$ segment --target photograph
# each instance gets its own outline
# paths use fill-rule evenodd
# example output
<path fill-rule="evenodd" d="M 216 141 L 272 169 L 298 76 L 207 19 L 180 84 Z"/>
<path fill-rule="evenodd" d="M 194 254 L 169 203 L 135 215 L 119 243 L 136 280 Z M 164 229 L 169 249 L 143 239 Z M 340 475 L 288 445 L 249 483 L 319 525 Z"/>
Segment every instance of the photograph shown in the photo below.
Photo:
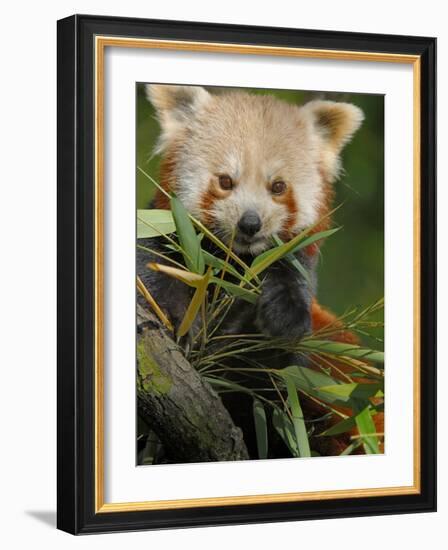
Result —
<path fill-rule="evenodd" d="M 384 453 L 387 439 L 384 428 L 385 403 L 384 320 L 384 95 L 349 92 L 242 88 L 140 82 L 136 84 L 136 365 L 137 406 L 136 461 L 139 466 L 217 461 L 333 457 Z"/>

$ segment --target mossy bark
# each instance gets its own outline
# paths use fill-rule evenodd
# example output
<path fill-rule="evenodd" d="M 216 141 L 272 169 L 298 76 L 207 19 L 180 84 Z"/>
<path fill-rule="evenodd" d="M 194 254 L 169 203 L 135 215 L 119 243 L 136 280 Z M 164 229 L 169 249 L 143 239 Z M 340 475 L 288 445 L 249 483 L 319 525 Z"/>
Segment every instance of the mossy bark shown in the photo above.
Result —
<path fill-rule="evenodd" d="M 185 358 L 180 348 L 172 339 L 151 311 L 137 305 L 137 391 L 139 412 L 149 423 L 160 439 L 171 462 L 193 462 L 239 460 L 248 459 L 248 454 L 241 430 L 235 426 L 230 415 L 219 397 L 207 383 L 203 381 L 197 372 Z"/>

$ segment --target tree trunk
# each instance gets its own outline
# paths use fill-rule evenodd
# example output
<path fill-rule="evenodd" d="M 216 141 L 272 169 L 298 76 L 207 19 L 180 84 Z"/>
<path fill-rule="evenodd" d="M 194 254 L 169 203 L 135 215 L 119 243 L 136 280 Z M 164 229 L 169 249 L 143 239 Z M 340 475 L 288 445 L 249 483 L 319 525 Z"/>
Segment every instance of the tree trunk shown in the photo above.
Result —
<path fill-rule="evenodd" d="M 207 383 L 203 381 L 197 372 L 185 358 L 180 348 L 169 336 L 153 313 L 137 304 L 137 388 L 139 412 L 147 419 L 163 444 L 167 455 L 172 462 L 193 462 L 238 460 L 249 459 L 241 430 L 235 426 L 230 415 L 219 397 Z"/>

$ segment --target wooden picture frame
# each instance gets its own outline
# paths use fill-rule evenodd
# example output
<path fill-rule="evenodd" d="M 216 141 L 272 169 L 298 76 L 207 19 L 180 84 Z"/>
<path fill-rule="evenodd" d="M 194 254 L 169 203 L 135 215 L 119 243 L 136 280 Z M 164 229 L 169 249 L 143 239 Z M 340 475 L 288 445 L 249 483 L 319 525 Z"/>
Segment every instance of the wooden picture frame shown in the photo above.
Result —
<path fill-rule="evenodd" d="M 436 40 L 431 38 L 244 26 L 75 15 L 58 22 L 58 518 L 58 528 L 74 534 L 135 530 L 360 516 L 434 511 L 436 506 L 436 258 L 435 158 Z M 385 487 L 365 489 L 218 497 L 201 499 L 154 501 L 117 503 L 106 502 L 104 495 L 104 325 L 103 262 L 104 238 L 104 196 L 107 192 L 104 182 L 104 52 L 108 47 L 208 52 L 255 56 L 262 55 L 351 61 L 411 64 L 413 69 L 414 149 L 413 171 L 414 177 L 414 403 L 413 436 L 414 484 L 406 487 Z"/>

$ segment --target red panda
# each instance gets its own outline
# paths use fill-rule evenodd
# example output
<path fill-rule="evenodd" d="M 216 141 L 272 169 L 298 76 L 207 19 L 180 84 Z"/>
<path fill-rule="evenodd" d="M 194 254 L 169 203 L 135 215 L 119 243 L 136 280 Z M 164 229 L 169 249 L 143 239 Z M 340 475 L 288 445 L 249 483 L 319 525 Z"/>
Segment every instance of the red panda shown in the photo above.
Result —
<path fill-rule="evenodd" d="M 341 172 L 341 151 L 361 125 L 364 115 L 354 104 L 315 100 L 300 106 L 289 104 L 269 95 L 255 95 L 240 91 L 212 94 L 200 86 L 146 85 L 147 98 L 154 106 L 161 129 L 155 152 L 162 154 L 160 184 L 165 190 L 175 192 L 186 208 L 222 240 L 228 243 L 233 234 L 233 250 L 242 257 L 254 257 L 272 246 L 272 236 L 277 235 L 286 242 L 300 231 L 324 219 L 313 231 L 325 230 L 331 223 L 329 215 L 333 200 L 333 184 Z M 262 293 L 255 308 L 238 312 L 239 329 L 250 324 L 257 330 L 274 337 L 297 337 L 335 322 L 336 317 L 316 302 L 316 264 L 320 244 L 314 243 L 300 253 L 300 260 L 311 276 L 307 281 L 287 263 L 274 264 L 268 271 L 262 283 Z M 175 325 L 181 320 L 190 296 L 182 283 L 171 281 L 167 288 L 144 268 L 148 260 L 144 255 L 136 260 L 139 274 L 152 291 Z M 333 439 L 324 454 L 339 454 L 347 441 Z M 154 208 L 169 209 L 169 202 L 165 194 L 159 191 L 154 198 Z M 353 334 L 341 331 L 334 339 L 349 342 L 357 341 Z"/>

